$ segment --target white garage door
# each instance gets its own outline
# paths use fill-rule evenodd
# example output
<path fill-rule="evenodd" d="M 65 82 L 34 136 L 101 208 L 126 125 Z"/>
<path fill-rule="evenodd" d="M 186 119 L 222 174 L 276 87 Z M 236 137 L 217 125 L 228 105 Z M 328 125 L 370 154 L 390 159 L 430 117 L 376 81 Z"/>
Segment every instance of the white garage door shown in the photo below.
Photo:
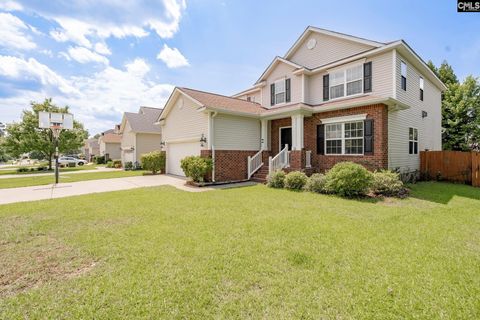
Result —
<path fill-rule="evenodd" d="M 195 155 L 200 155 L 200 142 L 189 142 L 187 143 L 171 143 L 167 144 L 167 173 L 182 176 L 186 176 L 180 166 L 180 161 L 184 158 L 188 156 Z"/>

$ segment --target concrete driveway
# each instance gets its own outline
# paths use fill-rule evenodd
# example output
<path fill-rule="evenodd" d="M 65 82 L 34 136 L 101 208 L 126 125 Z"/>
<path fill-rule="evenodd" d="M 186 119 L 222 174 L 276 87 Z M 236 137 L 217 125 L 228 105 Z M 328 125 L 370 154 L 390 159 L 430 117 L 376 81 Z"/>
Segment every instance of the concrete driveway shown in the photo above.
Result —
<path fill-rule="evenodd" d="M 193 192 L 199 192 L 211 190 L 215 188 L 204 187 L 200 188 L 185 186 L 185 179 L 168 175 L 156 175 L 154 176 L 141 176 L 96 180 L 84 181 L 69 183 L 60 183 L 57 185 L 49 185 L 4 189 L 0 189 L 0 204 L 4 204 L 29 201 L 50 199 L 96 193 L 123 190 L 145 187 L 159 186 L 164 185 L 170 185 L 182 190 Z"/>

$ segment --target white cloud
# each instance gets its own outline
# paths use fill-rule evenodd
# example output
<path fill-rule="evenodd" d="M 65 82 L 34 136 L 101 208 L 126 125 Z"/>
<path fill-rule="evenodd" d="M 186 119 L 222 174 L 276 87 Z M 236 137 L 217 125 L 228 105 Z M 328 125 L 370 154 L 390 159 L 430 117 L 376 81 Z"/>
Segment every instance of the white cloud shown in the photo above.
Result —
<path fill-rule="evenodd" d="M 186 0 L 158 0 L 154 2 L 150 0 L 124 1 L 112 0 L 98 0 L 95 1 L 55 2 L 48 7 L 36 2 L 30 2 L 24 7 L 42 16 L 58 23 L 58 27 L 50 31 L 51 37 L 60 42 L 69 41 L 88 48 L 92 48 L 92 42 L 100 42 L 110 37 L 123 38 L 130 36 L 140 38 L 148 36 L 151 29 L 161 38 L 171 38 L 179 29 L 179 25 L 183 14 L 186 9 Z"/>
<path fill-rule="evenodd" d="M 29 29 L 27 25 L 21 20 L 15 16 L 9 13 L 0 13 L 0 46 L 17 49 L 22 49 L 27 50 L 34 49 L 36 45 L 27 34 L 24 33 L 24 31 Z"/>
<path fill-rule="evenodd" d="M 140 58 L 136 58 L 133 62 L 129 63 L 128 62 L 125 66 L 128 72 L 136 76 L 141 77 L 142 77 L 150 71 L 150 67 L 144 60 Z"/>
<path fill-rule="evenodd" d="M 170 48 L 168 45 L 164 44 L 163 48 L 157 56 L 157 59 L 159 59 L 166 63 L 166 65 L 170 68 L 176 68 L 185 66 L 189 66 L 189 62 L 188 61 L 181 53 L 177 48 Z"/>
<path fill-rule="evenodd" d="M 47 66 L 38 62 L 35 58 L 30 58 L 27 60 L 10 56 L 0 56 L 0 75 L 17 80 L 29 81 L 34 80 L 46 87 L 52 89 L 56 89 L 65 94 L 70 94 L 74 95 L 79 92 L 73 87 L 67 81 L 52 70 Z"/>
<path fill-rule="evenodd" d="M 99 54 L 106 55 L 111 55 L 112 52 L 111 51 L 108 46 L 105 43 L 99 42 L 95 44 L 95 51 L 99 53 Z"/>
<path fill-rule="evenodd" d="M 138 58 L 131 62 L 126 64 L 124 68 L 120 69 L 109 66 L 91 76 L 83 76 L 63 78 L 46 66 L 33 59 L 25 60 L 13 57 L 0 56 L 0 75 L 17 80 L 35 80 L 42 84 L 41 88 L 35 91 L 25 90 L 17 90 L 16 95 L 6 98 L 0 98 L 0 108 L 8 105 L 10 109 L 14 107 L 20 117 L 21 110 L 27 106 L 31 100 L 41 101 L 46 97 L 54 97 L 54 103 L 61 105 L 69 105 L 74 116 L 85 124 L 92 134 L 112 127 L 120 120 L 123 112 L 128 111 L 136 112 L 140 105 L 146 105 L 154 107 L 163 107 L 174 87 L 172 85 L 155 83 L 145 78 L 150 69 L 147 63 L 142 59 Z"/>
<path fill-rule="evenodd" d="M 0 2 L 0 10 L 9 11 L 19 11 L 23 10 L 23 6 L 20 4 L 14 1 L 6 0 L 7 1 Z"/>
<path fill-rule="evenodd" d="M 109 60 L 105 57 L 101 55 L 86 48 L 76 46 L 78 47 L 69 47 L 68 52 L 69 56 L 74 60 L 78 62 L 83 64 L 92 62 L 101 63 L 105 64 L 106 66 L 109 62 Z"/>

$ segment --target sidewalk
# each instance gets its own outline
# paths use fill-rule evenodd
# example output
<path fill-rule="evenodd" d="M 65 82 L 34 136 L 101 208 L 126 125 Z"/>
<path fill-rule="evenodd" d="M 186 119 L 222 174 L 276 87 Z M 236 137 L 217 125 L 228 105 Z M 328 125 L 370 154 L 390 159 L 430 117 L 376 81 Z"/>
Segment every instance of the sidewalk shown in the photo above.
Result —
<path fill-rule="evenodd" d="M 122 169 L 100 167 L 96 169 L 87 170 L 69 171 L 60 171 L 59 174 L 61 175 L 65 175 L 85 173 L 102 172 L 117 171 L 121 171 Z M 12 174 L 0 175 L 0 179 L 20 178 L 25 177 L 33 177 L 46 176 L 50 176 L 54 177 L 55 172 L 50 172 L 46 173 L 24 174 Z"/>
<path fill-rule="evenodd" d="M 166 185 L 170 185 L 182 190 L 193 192 L 201 192 L 215 189 L 206 187 L 200 188 L 185 186 L 185 180 L 181 178 L 165 175 L 156 175 L 154 176 L 140 176 L 108 179 L 84 181 L 69 183 L 61 183 L 56 186 L 52 185 L 35 186 L 27 187 L 4 189 L 0 189 L 0 204 L 4 204 L 29 201 L 58 198 L 96 193 L 125 190 L 143 187 L 148 187 Z"/>

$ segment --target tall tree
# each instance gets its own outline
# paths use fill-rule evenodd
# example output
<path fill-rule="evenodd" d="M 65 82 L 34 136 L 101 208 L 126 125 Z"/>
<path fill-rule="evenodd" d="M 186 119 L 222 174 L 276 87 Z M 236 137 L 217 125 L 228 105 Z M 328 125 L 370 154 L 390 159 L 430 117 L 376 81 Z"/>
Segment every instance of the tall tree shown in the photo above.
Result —
<path fill-rule="evenodd" d="M 38 128 L 39 118 L 39 111 L 66 113 L 69 111 L 69 106 L 59 107 L 52 103 L 51 97 L 42 103 L 31 102 L 31 110 L 24 110 L 21 122 L 12 124 L 7 126 L 7 130 L 8 134 L 5 140 L 5 145 L 9 153 L 17 157 L 24 153 L 29 153 L 33 151 L 41 153 L 50 161 L 48 165 L 51 170 L 51 161 L 55 152 L 53 135 L 50 129 L 42 129 Z M 73 150 L 78 150 L 83 144 L 83 140 L 88 137 L 88 133 L 80 122 L 74 120 L 73 130 L 62 130 L 59 139 L 59 152 L 65 152 Z"/>

